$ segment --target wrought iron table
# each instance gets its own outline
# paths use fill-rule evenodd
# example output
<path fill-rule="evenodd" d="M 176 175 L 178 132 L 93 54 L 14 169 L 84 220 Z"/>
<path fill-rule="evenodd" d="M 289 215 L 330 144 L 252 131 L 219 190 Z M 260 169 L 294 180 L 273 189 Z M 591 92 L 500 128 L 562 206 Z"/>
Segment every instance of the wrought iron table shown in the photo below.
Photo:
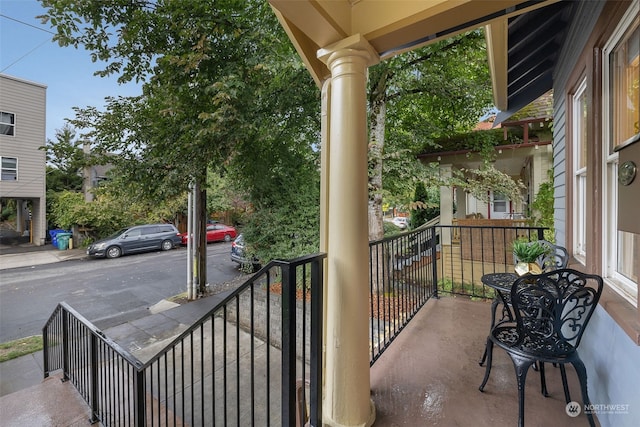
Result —
<path fill-rule="evenodd" d="M 496 291 L 496 295 L 493 300 L 491 306 L 491 319 L 490 332 L 496 324 L 496 312 L 498 304 L 502 304 L 502 315 L 498 323 L 505 321 L 513 321 L 514 317 L 510 308 L 511 288 L 516 279 L 520 277 L 515 273 L 504 272 L 506 273 L 492 273 L 486 274 L 481 277 L 481 282 Z M 479 363 L 481 367 L 486 360 L 487 350 L 485 346 L 485 350 Z"/>

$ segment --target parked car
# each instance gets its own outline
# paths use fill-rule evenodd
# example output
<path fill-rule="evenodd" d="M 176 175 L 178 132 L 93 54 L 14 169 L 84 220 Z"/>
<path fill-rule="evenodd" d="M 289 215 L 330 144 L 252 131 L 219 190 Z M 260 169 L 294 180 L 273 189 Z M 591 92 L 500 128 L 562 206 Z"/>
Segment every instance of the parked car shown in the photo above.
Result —
<path fill-rule="evenodd" d="M 408 227 L 408 218 L 404 217 L 394 217 L 391 222 L 398 227 L 402 229 L 404 229 Z"/>
<path fill-rule="evenodd" d="M 106 238 L 93 243 L 87 248 L 87 255 L 94 257 L 116 258 L 122 255 L 140 252 L 159 250 L 166 251 L 172 249 L 181 242 L 178 230 L 171 224 L 147 224 L 123 228 L 116 233 Z"/>
<path fill-rule="evenodd" d="M 218 223 L 207 225 L 206 230 L 206 239 L 207 243 L 222 241 L 228 242 L 237 237 L 237 230 L 233 227 Z M 182 244 L 186 246 L 188 239 L 187 233 L 181 233 L 180 235 Z"/>
<path fill-rule="evenodd" d="M 246 254 L 245 247 L 245 241 L 243 235 L 239 234 L 234 241 L 231 246 L 231 260 L 239 265 L 239 267 L 249 267 L 253 271 L 257 271 L 261 266 L 259 262 L 255 257 L 251 257 Z"/>

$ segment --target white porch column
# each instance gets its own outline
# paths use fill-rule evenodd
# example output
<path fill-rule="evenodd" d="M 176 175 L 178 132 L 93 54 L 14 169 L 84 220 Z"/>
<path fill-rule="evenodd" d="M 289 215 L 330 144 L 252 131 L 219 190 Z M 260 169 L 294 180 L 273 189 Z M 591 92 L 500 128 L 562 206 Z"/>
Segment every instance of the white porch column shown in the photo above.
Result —
<path fill-rule="evenodd" d="M 461 219 L 465 219 L 467 214 L 466 198 L 466 192 L 460 188 L 457 188 L 455 192 L 456 196 L 456 209 L 457 209 L 456 213 L 455 218 Z"/>
<path fill-rule="evenodd" d="M 364 38 L 357 35 L 320 50 L 317 55 L 331 69 L 331 82 L 323 90 L 323 161 L 323 189 L 321 237 L 323 250 L 327 251 L 325 361 L 323 423 L 330 426 L 370 426 L 375 419 L 375 409 L 370 398 L 368 313 L 369 275 L 367 202 L 368 198 L 366 87 L 367 68 L 380 59 Z"/>
<path fill-rule="evenodd" d="M 453 217 L 453 196 L 451 187 L 447 186 L 440 186 L 440 223 L 443 225 L 451 225 Z M 445 165 L 440 164 L 440 175 L 441 179 L 447 179 L 452 177 L 452 165 L 449 164 Z M 450 229 L 443 228 L 441 237 L 442 241 L 441 243 L 445 245 L 451 245 L 451 236 Z"/>

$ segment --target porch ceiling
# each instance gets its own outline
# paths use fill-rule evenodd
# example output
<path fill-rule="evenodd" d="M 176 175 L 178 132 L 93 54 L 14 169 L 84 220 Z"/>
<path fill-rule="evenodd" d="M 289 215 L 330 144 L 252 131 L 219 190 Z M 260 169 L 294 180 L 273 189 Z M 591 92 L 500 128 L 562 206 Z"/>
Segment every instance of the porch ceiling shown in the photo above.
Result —
<path fill-rule="evenodd" d="M 576 7 L 576 1 L 561 1 L 544 8 L 531 11 L 508 19 L 506 30 L 507 38 L 506 66 L 500 64 L 501 68 L 491 67 L 496 105 L 502 111 L 497 115 L 494 126 L 503 121 L 551 89 L 553 84 L 553 73 L 566 37 L 567 31 Z M 499 37 L 492 37 L 491 34 L 503 35 L 505 31 L 504 22 L 502 27 L 495 23 L 487 27 L 487 41 L 493 44 L 493 49 L 489 48 L 488 52 L 504 50 L 503 40 Z"/>
<path fill-rule="evenodd" d="M 329 70 L 317 57 L 317 51 L 358 33 L 372 46 L 382 59 L 488 24 L 504 25 L 505 20 L 556 2 L 558 0 L 531 1 L 515 0 L 382 0 L 268 0 L 273 9 L 307 67 L 318 85 L 330 76 Z M 499 59 L 489 61 L 498 69 L 506 69 L 506 30 L 500 36 L 494 31 L 490 55 Z M 496 90 L 504 92 L 505 84 Z M 493 82 L 500 81 L 501 76 Z"/>

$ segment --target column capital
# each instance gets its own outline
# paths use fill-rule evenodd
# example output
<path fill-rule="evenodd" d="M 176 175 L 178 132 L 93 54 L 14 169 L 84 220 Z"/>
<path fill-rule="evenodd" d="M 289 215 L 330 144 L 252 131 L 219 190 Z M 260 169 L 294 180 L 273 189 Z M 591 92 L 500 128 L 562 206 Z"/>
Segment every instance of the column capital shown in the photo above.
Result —
<path fill-rule="evenodd" d="M 316 56 L 331 69 L 331 63 L 337 59 L 346 56 L 359 56 L 365 59 L 367 67 L 372 66 L 380 62 L 380 57 L 376 51 L 363 36 L 359 34 L 355 34 L 323 48 L 319 49 Z"/>

